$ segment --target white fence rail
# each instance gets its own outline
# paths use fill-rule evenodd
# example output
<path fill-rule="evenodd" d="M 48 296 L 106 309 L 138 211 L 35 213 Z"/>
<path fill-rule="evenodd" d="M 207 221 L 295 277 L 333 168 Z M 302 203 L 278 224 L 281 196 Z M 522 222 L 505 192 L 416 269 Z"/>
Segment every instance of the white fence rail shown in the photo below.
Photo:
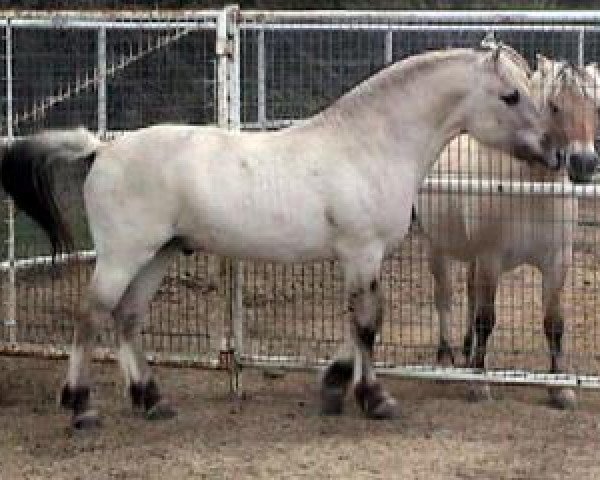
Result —
<path fill-rule="evenodd" d="M 2 134 L 10 139 L 46 127 L 59 127 L 81 122 L 108 137 L 121 131 L 164 120 L 216 124 L 224 128 L 273 129 L 301 121 L 386 64 L 425 49 L 475 45 L 490 31 L 522 52 L 533 64 L 535 52 L 585 65 L 600 56 L 600 12 L 396 12 L 338 11 L 294 12 L 247 11 L 229 7 L 216 11 L 95 13 L 59 12 L 52 14 L 18 12 L 0 19 L 4 34 L 4 98 Z M 479 194 L 575 197 L 580 199 L 583 214 L 572 271 L 564 293 L 568 316 L 567 350 L 572 366 L 563 376 L 544 374 L 547 354 L 539 316 L 539 278 L 529 269 L 522 269 L 503 284 L 498 302 L 500 324 L 490 348 L 493 358 L 489 372 L 436 368 L 437 328 L 423 241 L 413 235 L 387 263 L 383 273 L 386 298 L 386 319 L 377 352 L 382 372 L 397 375 L 517 383 L 598 386 L 600 331 L 596 331 L 597 246 L 596 209 L 600 187 L 520 181 L 502 181 L 433 175 L 424 186 L 424 191 Z M 339 272 L 333 262 L 310 265 L 270 265 L 197 256 L 177 262 L 161 288 L 144 334 L 151 357 L 212 366 L 231 366 L 231 351 L 241 365 L 319 368 L 342 340 L 344 309 Z M 10 202 L 5 202 L 5 245 L 0 266 L 3 281 L 4 331 L 0 326 L 0 339 L 5 351 L 53 352 L 62 355 L 69 340 L 72 314 L 67 305 L 79 294 L 94 254 L 82 227 L 81 253 L 52 263 L 41 235 L 20 217 L 15 218 Z M 457 295 L 453 336 L 458 344 L 465 327 L 464 299 Z M 63 35 L 77 48 L 68 50 Z M 110 343 L 113 333 L 107 330 L 104 341 Z M 457 269 L 457 279 L 464 279 L 464 270 Z M 81 220 L 80 203 L 73 216 Z"/>

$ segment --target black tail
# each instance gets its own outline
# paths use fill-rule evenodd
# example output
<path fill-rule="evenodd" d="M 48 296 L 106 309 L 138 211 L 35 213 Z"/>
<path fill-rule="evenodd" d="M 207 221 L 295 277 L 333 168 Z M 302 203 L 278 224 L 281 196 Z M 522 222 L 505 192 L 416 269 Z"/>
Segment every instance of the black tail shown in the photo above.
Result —
<path fill-rule="evenodd" d="M 55 188 L 54 172 L 59 163 L 88 160 L 90 166 L 97 150 L 101 143 L 93 134 L 84 129 L 78 129 L 61 132 L 47 132 L 18 140 L 3 148 L 0 155 L 0 180 L 5 191 L 13 200 L 16 206 L 33 219 L 46 233 L 52 246 L 54 257 L 57 253 L 71 251 L 74 246 L 73 236 L 58 203 Z"/>

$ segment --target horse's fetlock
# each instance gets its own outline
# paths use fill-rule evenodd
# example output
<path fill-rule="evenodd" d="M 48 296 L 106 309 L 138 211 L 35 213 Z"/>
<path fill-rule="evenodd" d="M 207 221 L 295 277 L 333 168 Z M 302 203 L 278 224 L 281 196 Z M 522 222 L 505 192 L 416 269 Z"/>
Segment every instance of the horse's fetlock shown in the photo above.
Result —
<path fill-rule="evenodd" d="M 450 365 L 454 365 L 454 358 L 453 351 L 446 339 L 440 341 L 437 352 L 437 362 L 443 364 L 449 363 Z"/>
<path fill-rule="evenodd" d="M 346 387 L 352 379 L 354 368 L 352 360 L 335 360 L 326 370 L 322 378 L 323 388 Z"/>
<path fill-rule="evenodd" d="M 86 386 L 77 386 L 73 388 L 69 385 L 65 384 L 61 392 L 60 399 L 60 405 L 64 408 L 72 410 L 75 416 L 85 412 L 89 408 L 90 388 Z"/>
<path fill-rule="evenodd" d="M 366 348 L 368 351 L 372 352 L 374 347 L 377 332 L 375 327 L 370 325 L 366 326 L 356 325 L 356 334 L 358 341 L 362 347 Z"/>
<path fill-rule="evenodd" d="M 483 306 L 478 309 L 476 317 L 476 328 L 478 335 L 483 336 L 486 340 L 492 332 L 496 322 L 495 313 L 495 308 L 493 304 Z"/>
<path fill-rule="evenodd" d="M 152 377 L 144 383 L 139 382 L 130 384 L 129 388 L 132 404 L 136 408 L 142 408 L 146 411 L 151 409 L 160 401 L 161 397 L 158 386 L 154 379 Z"/>

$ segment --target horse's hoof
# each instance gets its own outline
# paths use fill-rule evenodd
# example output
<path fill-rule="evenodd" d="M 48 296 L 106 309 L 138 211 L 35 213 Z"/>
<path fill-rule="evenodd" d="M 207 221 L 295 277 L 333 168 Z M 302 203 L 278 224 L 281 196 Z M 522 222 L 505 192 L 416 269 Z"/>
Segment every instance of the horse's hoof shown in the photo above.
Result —
<path fill-rule="evenodd" d="M 150 421 L 171 419 L 177 415 L 177 412 L 173 406 L 169 402 L 164 399 L 160 399 L 157 403 L 155 403 L 152 407 L 145 411 L 144 416 L 145 419 Z"/>
<path fill-rule="evenodd" d="M 470 386 L 467 396 L 468 401 L 473 402 L 483 402 L 492 400 L 491 389 L 488 384 L 483 384 L 479 385 L 474 385 Z"/>
<path fill-rule="evenodd" d="M 355 395 L 358 403 L 365 414 L 368 418 L 377 419 L 391 419 L 396 418 L 400 415 L 400 411 L 398 403 L 380 384 L 368 384 L 363 382 L 356 385 L 355 390 Z"/>
<path fill-rule="evenodd" d="M 377 419 L 394 419 L 400 417 L 400 409 L 398 403 L 394 398 L 391 397 L 379 403 L 376 407 L 369 411 L 364 412 L 368 418 Z"/>
<path fill-rule="evenodd" d="M 87 411 L 73 416 L 72 421 L 72 425 L 74 429 L 79 430 L 88 430 L 100 427 L 101 425 L 101 421 L 97 411 L 93 410 L 87 410 Z"/>
<path fill-rule="evenodd" d="M 343 413 L 344 401 L 346 392 L 346 388 L 334 387 L 323 387 L 321 390 L 321 413 L 324 415 L 339 415 Z"/>
<path fill-rule="evenodd" d="M 576 394 L 574 390 L 569 388 L 552 388 L 548 389 L 550 405 L 555 408 L 565 410 L 574 409 L 577 405 L 577 399 Z"/>

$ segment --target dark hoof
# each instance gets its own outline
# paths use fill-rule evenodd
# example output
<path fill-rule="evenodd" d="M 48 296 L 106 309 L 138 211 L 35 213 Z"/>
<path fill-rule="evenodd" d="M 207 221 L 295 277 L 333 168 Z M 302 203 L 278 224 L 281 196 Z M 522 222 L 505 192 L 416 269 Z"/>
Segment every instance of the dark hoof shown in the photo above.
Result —
<path fill-rule="evenodd" d="M 379 419 L 390 419 L 397 418 L 400 414 L 398 402 L 385 390 L 381 384 L 369 384 L 362 382 L 355 386 L 355 396 L 360 407 L 368 418 Z"/>
<path fill-rule="evenodd" d="M 85 412 L 74 416 L 73 415 L 72 424 L 73 428 L 77 430 L 87 430 L 97 428 L 101 426 L 101 422 L 100 418 L 98 414 L 95 410 L 89 410 Z"/>
<path fill-rule="evenodd" d="M 141 410 L 146 418 L 150 420 L 171 418 L 177 413 L 162 396 L 154 379 L 151 378 L 144 383 L 132 383 L 130 386 L 130 393 L 134 410 Z"/>
<path fill-rule="evenodd" d="M 70 385 L 65 384 L 60 392 L 59 401 L 60 406 L 66 409 L 72 410 L 74 417 L 87 413 L 89 409 L 90 388 L 86 386 L 71 387 Z"/>
<path fill-rule="evenodd" d="M 171 419 L 177 415 L 177 412 L 173 406 L 169 402 L 164 399 L 160 399 L 154 406 L 149 409 L 145 411 L 144 416 L 145 419 L 150 421 Z"/>
<path fill-rule="evenodd" d="M 453 367 L 455 363 L 454 362 L 454 355 L 452 350 L 448 344 L 443 344 L 439 346 L 437 353 L 437 362 L 440 366 L 445 367 Z"/>
<path fill-rule="evenodd" d="M 571 410 L 576 408 L 577 404 L 577 399 L 576 394 L 574 390 L 569 388 L 550 388 L 548 391 L 550 405 L 555 408 L 563 410 Z"/>
<path fill-rule="evenodd" d="M 321 413 L 324 415 L 339 415 L 343 413 L 345 394 L 346 396 L 346 389 L 344 388 L 327 386 L 323 386 L 321 393 Z"/>

